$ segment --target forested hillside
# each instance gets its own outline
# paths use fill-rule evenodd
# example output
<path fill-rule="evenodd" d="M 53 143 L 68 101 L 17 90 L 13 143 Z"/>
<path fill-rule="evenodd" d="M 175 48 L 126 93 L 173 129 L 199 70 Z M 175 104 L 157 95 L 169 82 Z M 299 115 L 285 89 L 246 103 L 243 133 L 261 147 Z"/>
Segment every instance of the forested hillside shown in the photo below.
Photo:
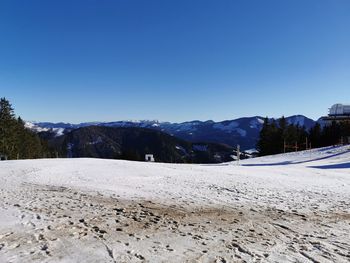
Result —
<path fill-rule="evenodd" d="M 140 161 L 145 160 L 145 154 L 153 154 L 157 162 L 196 163 L 212 163 L 228 161 L 232 160 L 233 148 L 226 145 L 211 143 L 193 143 L 183 140 L 160 131 L 143 128 L 119 127 L 120 128 L 112 127 L 90 126 L 74 130 L 65 135 L 50 140 L 50 144 L 58 151 L 60 156 L 67 157 L 88 157 L 114 159 L 122 159 Z"/>
<path fill-rule="evenodd" d="M 261 156 L 293 151 L 303 150 L 347 143 L 349 143 L 350 133 L 350 122 L 346 121 L 340 122 L 333 122 L 329 124 L 326 124 L 322 127 L 318 122 L 310 129 L 305 128 L 307 127 L 293 124 L 288 124 L 287 119 L 283 117 L 277 120 L 265 118 L 263 126 L 261 130 L 259 140 L 257 144 L 257 148 Z"/>
<path fill-rule="evenodd" d="M 16 117 L 14 109 L 9 101 L 5 98 L 1 98 L 0 101 L 0 155 L 1 159 L 20 159 L 49 157 L 53 154 L 49 150 L 46 143 L 42 140 L 41 140 L 37 134 L 25 128 L 24 123 L 20 117 Z"/>

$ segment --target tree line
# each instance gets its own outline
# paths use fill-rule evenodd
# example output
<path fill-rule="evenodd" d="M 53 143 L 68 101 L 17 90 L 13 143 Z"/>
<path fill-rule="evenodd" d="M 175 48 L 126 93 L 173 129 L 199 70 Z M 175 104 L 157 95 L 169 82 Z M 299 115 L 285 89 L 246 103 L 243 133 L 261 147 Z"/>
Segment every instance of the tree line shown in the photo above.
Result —
<path fill-rule="evenodd" d="M 260 156 L 283 153 L 283 152 L 287 152 L 335 145 L 346 142 L 350 135 L 350 122 L 333 122 L 323 127 L 317 122 L 309 131 L 304 126 L 288 124 L 284 116 L 277 121 L 274 119 L 270 119 L 266 117 L 263 125 L 257 145 L 257 149 Z"/>
<path fill-rule="evenodd" d="M 51 155 L 46 141 L 43 140 L 35 133 L 26 128 L 23 120 L 19 117 L 17 118 L 15 114 L 14 109 L 9 101 L 5 98 L 1 98 L 0 101 L 0 159 L 31 159 L 36 158 L 51 157 Z"/>

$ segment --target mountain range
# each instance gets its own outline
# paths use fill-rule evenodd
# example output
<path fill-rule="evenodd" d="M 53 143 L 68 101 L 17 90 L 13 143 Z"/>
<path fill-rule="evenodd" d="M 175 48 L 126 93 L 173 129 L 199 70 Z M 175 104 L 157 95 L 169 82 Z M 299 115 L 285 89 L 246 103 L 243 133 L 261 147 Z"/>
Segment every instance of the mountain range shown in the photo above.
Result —
<path fill-rule="evenodd" d="M 51 133 L 53 137 L 58 137 L 80 128 L 92 126 L 127 128 L 145 128 L 163 132 L 181 139 L 194 143 L 199 142 L 216 143 L 225 144 L 235 148 L 239 144 L 242 150 L 247 150 L 254 149 L 258 140 L 260 131 L 264 122 L 264 118 L 260 116 L 255 116 L 217 122 L 211 121 L 198 121 L 198 120 L 179 123 L 163 122 L 146 120 L 142 121 L 126 121 L 104 122 L 87 122 L 78 124 L 64 123 L 38 122 L 27 122 L 26 126 L 32 130 L 39 132 Z M 306 127 L 306 129 L 310 129 L 317 122 L 302 115 L 294 115 L 286 117 L 287 123 Z"/>

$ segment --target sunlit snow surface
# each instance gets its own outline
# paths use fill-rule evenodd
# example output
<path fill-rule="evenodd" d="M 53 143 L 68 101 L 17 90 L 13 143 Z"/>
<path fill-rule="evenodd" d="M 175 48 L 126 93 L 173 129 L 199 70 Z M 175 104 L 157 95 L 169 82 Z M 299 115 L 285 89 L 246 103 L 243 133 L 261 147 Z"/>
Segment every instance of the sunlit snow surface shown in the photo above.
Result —
<path fill-rule="evenodd" d="M 350 147 L 343 146 L 253 159 L 237 162 L 214 165 L 167 164 L 93 159 L 58 159 L 7 161 L 0 162 L 0 262 L 259 262 L 350 262 Z"/>

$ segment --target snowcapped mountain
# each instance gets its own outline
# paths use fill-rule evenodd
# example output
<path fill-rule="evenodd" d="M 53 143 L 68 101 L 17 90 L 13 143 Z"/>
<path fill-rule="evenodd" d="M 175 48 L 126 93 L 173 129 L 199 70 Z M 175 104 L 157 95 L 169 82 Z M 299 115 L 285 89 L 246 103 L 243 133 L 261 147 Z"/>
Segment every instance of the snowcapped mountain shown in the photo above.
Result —
<path fill-rule="evenodd" d="M 61 136 L 65 134 L 66 128 L 64 127 L 47 127 L 30 122 L 25 122 L 25 126 L 26 128 L 36 132 L 39 133 L 46 132 L 50 132 L 54 133 L 55 137 Z"/>
<path fill-rule="evenodd" d="M 290 124 L 294 124 L 294 125 L 298 124 L 300 126 L 304 126 L 308 129 L 309 129 L 314 126 L 316 122 L 313 120 L 306 117 L 302 115 L 294 115 L 287 118 L 287 123 Z"/>
<path fill-rule="evenodd" d="M 51 132 L 58 136 L 65 134 L 75 129 L 90 126 L 122 127 L 145 128 L 162 131 L 185 140 L 192 142 L 204 142 L 223 143 L 232 146 L 239 144 L 243 150 L 255 148 L 256 143 L 265 118 L 258 116 L 253 117 L 248 117 L 231 120 L 227 120 L 219 122 L 215 122 L 211 120 L 207 121 L 198 121 L 198 120 L 180 123 L 160 122 L 156 120 L 126 121 L 104 122 L 90 122 L 77 124 L 63 123 L 37 122 L 27 123 L 27 127 L 38 132 Z M 294 115 L 286 118 L 288 124 L 298 124 L 309 129 L 315 124 L 315 121 L 302 115 Z"/>

